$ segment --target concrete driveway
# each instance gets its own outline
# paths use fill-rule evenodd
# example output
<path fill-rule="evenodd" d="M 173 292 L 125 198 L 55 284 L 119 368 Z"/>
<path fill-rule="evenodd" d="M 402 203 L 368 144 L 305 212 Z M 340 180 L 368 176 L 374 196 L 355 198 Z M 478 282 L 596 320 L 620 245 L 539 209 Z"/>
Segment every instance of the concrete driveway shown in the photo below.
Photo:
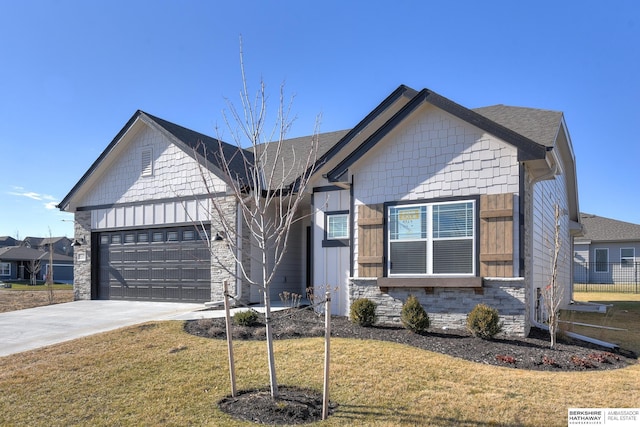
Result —
<path fill-rule="evenodd" d="M 90 300 L 51 305 L 29 309 L 0 313 L 0 357 L 46 346 L 82 337 L 123 327 L 155 320 L 176 320 L 192 318 L 191 312 L 204 309 L 204 304 L 179 303 Z"/>

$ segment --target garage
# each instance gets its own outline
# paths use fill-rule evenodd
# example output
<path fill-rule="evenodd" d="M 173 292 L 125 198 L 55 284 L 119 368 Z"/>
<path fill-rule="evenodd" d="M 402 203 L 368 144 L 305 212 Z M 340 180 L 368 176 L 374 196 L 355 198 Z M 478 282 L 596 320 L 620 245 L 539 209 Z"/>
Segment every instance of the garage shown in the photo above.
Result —
<path fill-rule="evenodd" d="M 193 226 L 155 229 L 108 231 L 98 233 L 98 270 L 98 284 L 92 297 L 99 299 L 187 302 L 208 302 L 211 296 L 210 277 L 211 256 L 207 244 L 206 235 Z"/>

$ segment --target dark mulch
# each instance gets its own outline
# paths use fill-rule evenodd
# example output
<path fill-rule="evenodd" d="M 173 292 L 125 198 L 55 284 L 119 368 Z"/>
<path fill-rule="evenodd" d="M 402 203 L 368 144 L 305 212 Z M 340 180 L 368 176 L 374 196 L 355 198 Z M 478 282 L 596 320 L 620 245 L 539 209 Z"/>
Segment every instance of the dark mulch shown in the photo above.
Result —
<path fill-rule="evenodd" d="M 501 337 L 491 340 L 480 339 L 463 330 L 432 330 L 423 334 L 413 333 L 401 327 L 386 325 L 377 325 L 373 327 L 360 327 L 345 317 L 333 316 L 331 320 L 331 337 L 381 340 L 403 344 L 479 363 L 521 369 L 552 371 L 575 371 L 616 369 L 637 363 L 637 355 L 623 349 L 614 351 L 581 341 L 561 339 L 554 349 L 550 348 L 549 334 L 545 331 L 533 328 L 528 337 Z M 282 390 L 281 400 L 275 402 L 266 390 L 246 392 L 236 397 L 223 400 L 219 406 L 232 415 L 244 419 L 268 424 L 275 423 L 296 424 L 321 420 L 322 396 L 311 391 L 287 388 Z M 324 336 L 324 317 L 308 309 L 299 309 L 273 313 L 273 327 L 275 340 Z M 220 339 L 226 339 L 225 319 L 205 319 L 186 322 L 185 331 L 198 336 Z M 264 340 L 265 336 L 264 319 L 260 314 L 259 324 L 252 327 L 233 326 L 234 339 Z M 292 405 L 300 399 L 300 407 Z"/>
<path fill-rule="evenodd" d="M 321 393 L 308 389 L 280 386 L 279 391 L 279 398 L 273 400 L 269 389 L 251 390 L 238 393 L 236 397 L 228 396 L 219 402 L 220 409 L 235 418 L 256 423 L 275 425 L 284 425 L 303 424 L 322 420 L 323 398 Z M 328 415 L 332 414 L 335 407 L 332 403 L 328 408 Z"/>

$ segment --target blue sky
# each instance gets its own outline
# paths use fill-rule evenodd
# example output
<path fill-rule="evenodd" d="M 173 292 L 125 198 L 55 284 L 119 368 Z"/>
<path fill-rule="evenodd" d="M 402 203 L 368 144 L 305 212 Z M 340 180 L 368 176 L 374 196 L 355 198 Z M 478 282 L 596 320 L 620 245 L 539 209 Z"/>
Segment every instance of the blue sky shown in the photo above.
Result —
<path fill-rule="evenodd" d="M 640 152 L 640 3 L 636 1 L 525 2 L 509 1 L 396 1 L 392 2 L 300 1 L 79 1 L 0 1 L 0 236 L 73 236 L 71 216 L 54 209 L 137 109 L 213 136 L 227 98 L 235 101 L 241 85 L 239 69 L 239 38 L 242 34 L 248 81 L 255 88 L 262 77 L 274 101 L 283 82 L 289 95 L 295 95 L 293 109 L 298 118 L 290 136 L 311 134 L 317 114 L 322 114 L 321 131 L 348 129 L 359 121 L 400 84 L 430 89 L 469 108 L 499 104 L 564 111 L 577 160 L 580 211 L 640 224 L 639 168 Z"/>

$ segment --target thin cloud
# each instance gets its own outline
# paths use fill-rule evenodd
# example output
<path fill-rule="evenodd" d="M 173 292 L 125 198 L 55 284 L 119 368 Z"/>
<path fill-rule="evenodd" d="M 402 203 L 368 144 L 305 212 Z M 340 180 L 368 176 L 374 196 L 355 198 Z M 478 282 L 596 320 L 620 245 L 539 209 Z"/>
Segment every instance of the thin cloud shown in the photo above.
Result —
<path fill-rule="evenodd" d="M 44 205 L 47 210 L 53 210 L 57 208 L 58 201 L 53 201 L 51 202 L 45 203 Z"/>
<path fill-rule="evenodd" d="M 51 195 L 39 193 L 31 191 L 24 191 L 24 187 L 13 187 L 14 191 L 10 191 L 8 194 L 15 196 L 29 198 L 33 200 L 41 201 L 45 200 L 50 201 L 54 201 L 57 199 Z"/>

